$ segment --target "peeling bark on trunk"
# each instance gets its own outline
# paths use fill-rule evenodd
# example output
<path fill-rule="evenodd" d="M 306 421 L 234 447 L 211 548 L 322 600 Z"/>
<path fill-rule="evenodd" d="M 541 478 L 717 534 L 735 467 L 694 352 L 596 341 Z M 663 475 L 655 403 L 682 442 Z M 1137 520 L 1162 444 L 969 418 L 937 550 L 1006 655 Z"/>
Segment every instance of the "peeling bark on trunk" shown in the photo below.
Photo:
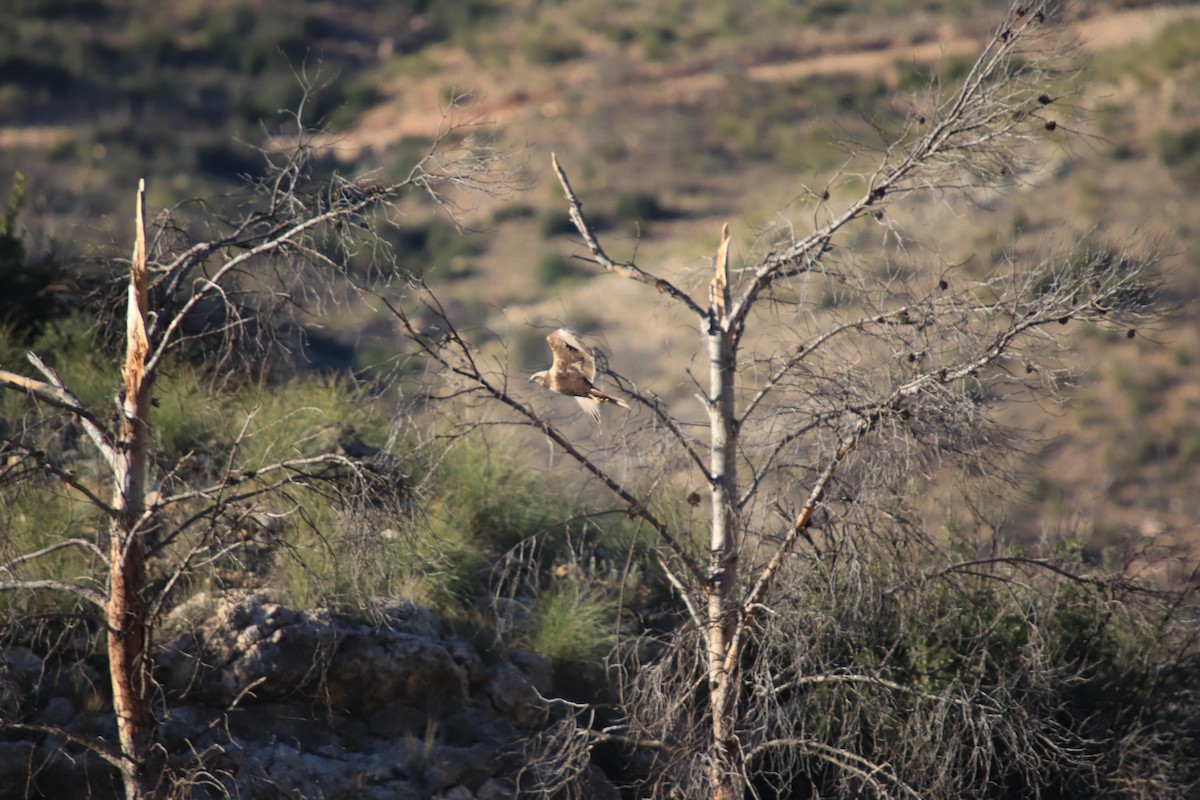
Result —
<path fill-rule="evenodd" d="M 737 660 L 728 658 L 736 627 L 739 547 L 740 537 L 737 508 L 737 434 L 734 397 L 736 367 L 732 333 L 729 329 L 728 249 L 731 235 L 725 225 L 717 256 L 715 273 L 710 289 L 708 328 L 704 333 L 708 344 L 710 364 L 710 394 L 707 405 L 710 418 L 710 454 L 712 514 L 709 573 L 707 589 L 708 666 L 713 750 L 710 754 L 710 780 L 713 800 L 731 800 L 740 794 L 740 767 L 735 735 L 737 707 Z"/>
<path fill-rule="evenodd" d="M 148 345 L 146 332 L 147 294 L 146 249 L 143 211 L 144 181 L 140 181 L 137 198 L 136 241 L 131 267 L 127 314 L 126 360 L 123 368 L 124 390 L 114 463 L 114 515 L 110 536 L 110 575 L 106 610 L 108 655 L 114 706 L 123 761 L 122 776 L 127 800 L 139 800 L 148 796 L 144 764 L 152 720 L 147 689 L 147 609 L 144 596 L 144 546 L 142 534 L 152 381 L 144 374 Z"/>

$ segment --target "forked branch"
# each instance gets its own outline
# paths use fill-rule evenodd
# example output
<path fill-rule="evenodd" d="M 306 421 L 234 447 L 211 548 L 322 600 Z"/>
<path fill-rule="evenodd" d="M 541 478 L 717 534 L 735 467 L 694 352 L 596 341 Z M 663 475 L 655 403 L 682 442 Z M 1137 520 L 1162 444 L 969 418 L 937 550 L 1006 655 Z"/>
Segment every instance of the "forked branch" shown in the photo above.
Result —
<path fill-rule="evenodd" d="M 635 281 L 653 285 L 657 291 L 683 303 L 694 313 L 701 317 L 707 316 L 707 312 L 703 309 L 685 292 L 666 280 L 650 273 L 630 262 L 618 262 L 609 257 L 600 244 L 582 210 L 582 206 L 572 189 L 564 170 L 560 166 L 556 156 L 552 153 L 551 158 L 553 168 L 563 188 L 568 204 L 569 216 L 596 260 L 604 269 Z"/>

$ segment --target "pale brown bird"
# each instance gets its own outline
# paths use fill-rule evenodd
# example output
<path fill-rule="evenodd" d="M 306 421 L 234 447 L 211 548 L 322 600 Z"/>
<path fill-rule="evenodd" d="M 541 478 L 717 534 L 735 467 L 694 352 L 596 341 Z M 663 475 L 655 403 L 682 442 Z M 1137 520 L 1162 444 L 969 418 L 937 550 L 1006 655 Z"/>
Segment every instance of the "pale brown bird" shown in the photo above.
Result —
<path fill-rule="evenodd" d="M 563 327 L 545 337 L 553 354 L 552 368 L 535 373 L 529 380 L 557 393 L 574 397 L 586 413 L 599 425 L 600 421 L 600 403 L 611 403 L 627 409 L 631 408 L 625 401 L 601 392 L 594 387 L 596 369 L 595 358 L 570 329 Z"/>

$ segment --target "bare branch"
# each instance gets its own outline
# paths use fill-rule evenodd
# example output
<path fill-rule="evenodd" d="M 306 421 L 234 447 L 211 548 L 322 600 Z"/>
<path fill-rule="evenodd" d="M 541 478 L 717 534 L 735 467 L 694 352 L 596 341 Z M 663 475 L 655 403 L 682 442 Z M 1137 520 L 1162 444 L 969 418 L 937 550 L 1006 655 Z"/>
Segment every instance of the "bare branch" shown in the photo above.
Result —
<path fill-rule="evenodd" d="M 684 603 L 690 617 L 697 626 L 703 626 L 703 621 L 695 602 L 687 587 L 674 573 L 662 557 L 658 555 L 657 560 L 663 572 Z"/>
<path fill-rule="evenodd" d="M 4 370 L 0 370 L 0 387 L 27 392 L 39 400 L 67 412 L 79 420 L 106 461 L 112 463 L 113 455 L 111 435 L 92 412 L 84 406 L 78 398 L 61 384 L 56 374 L 33 353 L 27 355 L 31 362 L 50 377 L 50 383 L 46 383 Z"/>
<path fill-rule="evenodd" d="M 38 550 L 9 558 L 0 563 L 0 569 L 11 572 L 15 566 L 19 565 L 70 547 L 78 547 L 88 551 L 99 558 L 102 563 L 108 564 L 107 556 L 93 541 L 77 538 L 72 538 L 60 541 Z"/>
<path fill-rule="evenodd" d="M 101 739 L 73 732 L 59 726 L 14 722 L 5 722 L 5 728 L 11 730 L 45 734 L 60 737 L 65 740 L 81 746 L 94 753 L 116 768 L 121 769 L 129 763 L 129 757 L 122 754 L 118 748 Z"/>
<path fill-rule="evenodd" d="M 814 739 L 797 737 L 776 739 L 761 744 L 754 748 L 747 758 L 751 758 L 771 749 L 790 748 L 809 751 L 839 768 L 857 777 L 869 785 L 877 797 L 888 798 L 895 796 L 887 788 L 894 787 L 901 795 L 920 800 L 922 795 L 900 779 L 889 765 L 877 763 L 844 748 L 832 746 Z"/>
<path fill-rule="evenodd" d="M 699 317 L 704 318 L 708 314 L 690 296 L 668 281 L 649 273 L 632 263 L 619 263 L 610 258 L 603 249 L 583 214 L 582 206 L 573 191 L 565 173 L 558 163 L 556 156 L 552 153 L 551 158 L 553 168 L 564 190 L 569 206 L 570 217 L 597 261 L 604 269 L 635 281 L 653 285 L 657 291 L 681 302 Z"/>
<path fill-rule="evenodd" d="M 808 526 L 837 469 L 872 427 L 872 422 L 864 417 L 858 423 L 854 431 L 843 439 L 813 484 L 807 499 L 785 537 L 766 566 L 761 570 L 757 579 L 741 604 L 742 616 L 727 663 L 731 667 L 736 658 L 733 654 L 741 649 L 737 645 L 744 641 L 745 625 L 753 613 L 753 607 L 762 602 L 773 578 L 794 546 L 796 541 Z"/>
<path fill-rule="evenodd" d="M 29 579 L 27 580 L 12 580 L 0 581 L 0 591 L 23 591 L 27 590 L 36 591 L 42 590 L 57 591 L 70 594 L 88 602 L 103 610 L 107 603 L 107 598 L 103 593 L 67 581 L 55 579 Z"/>
<path fill-rule="evenodd" d="M 36 463 L 36 468 L 57 478 L 65 484 L 81 494 L 97 509 L 111 518 L 117 513 L 115 508 L 94 492 L 92 488 L 78 478 L 75 472 L 59 467 L 46 458 L 44 453 L 34 448 L 25 447 L 15 442 L 16 447 L 24 451 L 29 458 Z"/>

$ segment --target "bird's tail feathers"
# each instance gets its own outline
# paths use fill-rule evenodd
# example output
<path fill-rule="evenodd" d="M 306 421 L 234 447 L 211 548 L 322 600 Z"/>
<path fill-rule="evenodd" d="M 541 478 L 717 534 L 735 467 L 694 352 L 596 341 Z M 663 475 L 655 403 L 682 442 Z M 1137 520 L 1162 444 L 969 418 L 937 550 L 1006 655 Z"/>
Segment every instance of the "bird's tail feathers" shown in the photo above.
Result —
<path fill-rule="evenodd" d="M 630 409 L 629 404 L 620 398 L 608 395 L 598 390 L 593 389 L 588 395 L 601 403 L 606 403 L 610 402 L 626 409 Z"/>

